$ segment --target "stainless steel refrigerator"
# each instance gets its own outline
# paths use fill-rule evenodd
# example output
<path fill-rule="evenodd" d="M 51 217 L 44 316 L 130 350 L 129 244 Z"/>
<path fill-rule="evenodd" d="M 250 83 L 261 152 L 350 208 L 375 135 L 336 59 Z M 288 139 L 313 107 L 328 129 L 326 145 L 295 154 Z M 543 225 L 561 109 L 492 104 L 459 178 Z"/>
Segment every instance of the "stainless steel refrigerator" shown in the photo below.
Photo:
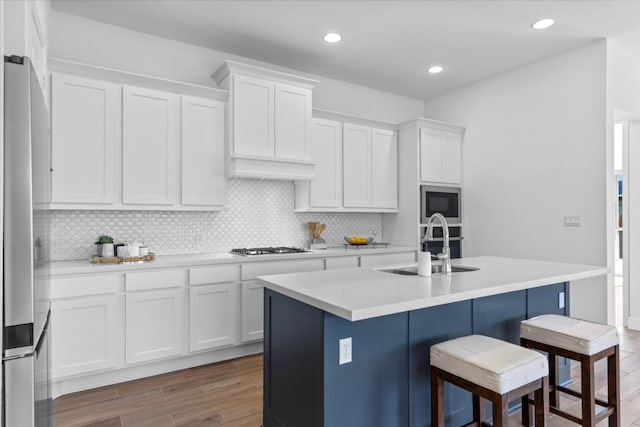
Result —
<path fill-rule="evenodd" d="M 4 103 L 3 218 L 3 272 L 2 409 L 2 420 L 5 427 L 49 426 L 53 424 L 50 387 L 49 323 L 50 311 L 49 282 L 47 267 L 49 242 L 50 216 L 46 206 L 48 190 L 49 121 L 46 104 L 31 62 L 27 57 L 4 57 Z"/>

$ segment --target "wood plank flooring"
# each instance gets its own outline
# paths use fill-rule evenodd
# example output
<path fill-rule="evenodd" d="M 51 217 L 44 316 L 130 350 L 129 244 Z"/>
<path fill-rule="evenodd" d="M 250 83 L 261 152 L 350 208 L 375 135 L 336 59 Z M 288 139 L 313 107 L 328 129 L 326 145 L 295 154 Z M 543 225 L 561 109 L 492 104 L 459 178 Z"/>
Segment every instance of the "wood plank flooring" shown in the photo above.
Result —
<path fill-rule="evenodd" d="M 263 360 L 261 354 L 238 359 L 170 373 L 63 396 L 54 401 L 55 425 L 59 427 L 93 426 L 106 427 L 129 426 L 151 426 L 155 427 L 180 426 L 260 427 L 262 420 L 262 397 L 263 387 L 262 368 Z M 622 427 L 640 427 L 640 332 L 620 328 L 621 348 L 621 367 Z M 598 364 L 596 382 L 600 396 L 606 389 L 604 365 Z M 551 416 L 548 427 L 576 426 L 557 416 Z M 579 410 L 578 402 L 572 398 L 565 398 L 562 405 L 572 411 Z M 512 425 L 519 425 L 519 411 L 511 415 Z M 574 381 L 579 384 L 577 363 L 572 369 Z M 339 427 L 361 427 L 357 426 L 334 426 Z M 598 424 L 604 426 L 605 422 Z"/>

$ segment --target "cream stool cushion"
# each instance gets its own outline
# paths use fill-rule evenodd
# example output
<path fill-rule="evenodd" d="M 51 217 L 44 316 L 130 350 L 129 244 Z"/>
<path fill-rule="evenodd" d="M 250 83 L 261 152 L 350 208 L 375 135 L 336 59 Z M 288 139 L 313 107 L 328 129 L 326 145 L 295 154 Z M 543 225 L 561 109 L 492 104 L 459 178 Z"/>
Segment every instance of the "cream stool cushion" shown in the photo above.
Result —
<path fill-rule="evenodd" d="M 505 393 L 548 375 L 548 363 L 546 358 L 539 353 L 504 341 L 480 335 L 471 335 L 436 344 L 430 348 L 431 365 L 483 387 L 501 394 Z"/>
<path fill-rule="evenodd" d="M 520 337 L 585 355 L 593 355 L 605 349 L 620 344 L 616 328 L 609 326 L 560 315 L 542 315 L 521 322 L 521 328 Z"/>

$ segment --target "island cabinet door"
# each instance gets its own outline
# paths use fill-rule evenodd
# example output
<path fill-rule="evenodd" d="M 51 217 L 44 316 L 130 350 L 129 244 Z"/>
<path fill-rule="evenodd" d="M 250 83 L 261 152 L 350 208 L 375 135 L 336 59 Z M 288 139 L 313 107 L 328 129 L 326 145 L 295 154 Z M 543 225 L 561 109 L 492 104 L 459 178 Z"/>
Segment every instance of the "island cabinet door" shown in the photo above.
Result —
<path fill-rule="evenodd" d="M 303 426 L 310 427 L 361 425 L 367 424 L 332 424 L 324 422 L 323 411 L 323 360 L 325 356 L 323 350 L 323 329 L 324 313 L 320 310 L 267 289 L 264 293 L 265 321 L 264 362 L 264 388 L 263 427 Z"/>
<path fill-rule="evenodd" d="M 430 396 L 430 350 L 431 346 L 448 340 L 472 334 L 472 301 L 462 301 L 454 303 L 417 310 L 409 312 L 409 427 L 422 427 L 430 425 L 431 419 Z M 472 402 L 470 393 L 449 383 L 445 383 L 444 393 L 445 399 L 445 415 L 446 425 L 462 425 L 470 421 L 472 416 Z"/>

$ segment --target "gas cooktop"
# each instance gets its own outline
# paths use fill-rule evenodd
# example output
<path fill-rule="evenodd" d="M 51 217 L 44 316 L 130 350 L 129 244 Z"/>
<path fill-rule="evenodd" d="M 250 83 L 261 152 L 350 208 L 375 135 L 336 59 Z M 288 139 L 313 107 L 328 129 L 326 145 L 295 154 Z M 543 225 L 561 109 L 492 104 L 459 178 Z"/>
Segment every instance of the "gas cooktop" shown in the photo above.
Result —
<path fill-rule="evenodd" d="M 304 248 L 290 247 L 262 247 L 260 248 L 235 248 L 230 251 L 231 254 L 246 256 L 260 255 L 277 254 L 287 254 L 307 252 L 310 250 Z"/>

